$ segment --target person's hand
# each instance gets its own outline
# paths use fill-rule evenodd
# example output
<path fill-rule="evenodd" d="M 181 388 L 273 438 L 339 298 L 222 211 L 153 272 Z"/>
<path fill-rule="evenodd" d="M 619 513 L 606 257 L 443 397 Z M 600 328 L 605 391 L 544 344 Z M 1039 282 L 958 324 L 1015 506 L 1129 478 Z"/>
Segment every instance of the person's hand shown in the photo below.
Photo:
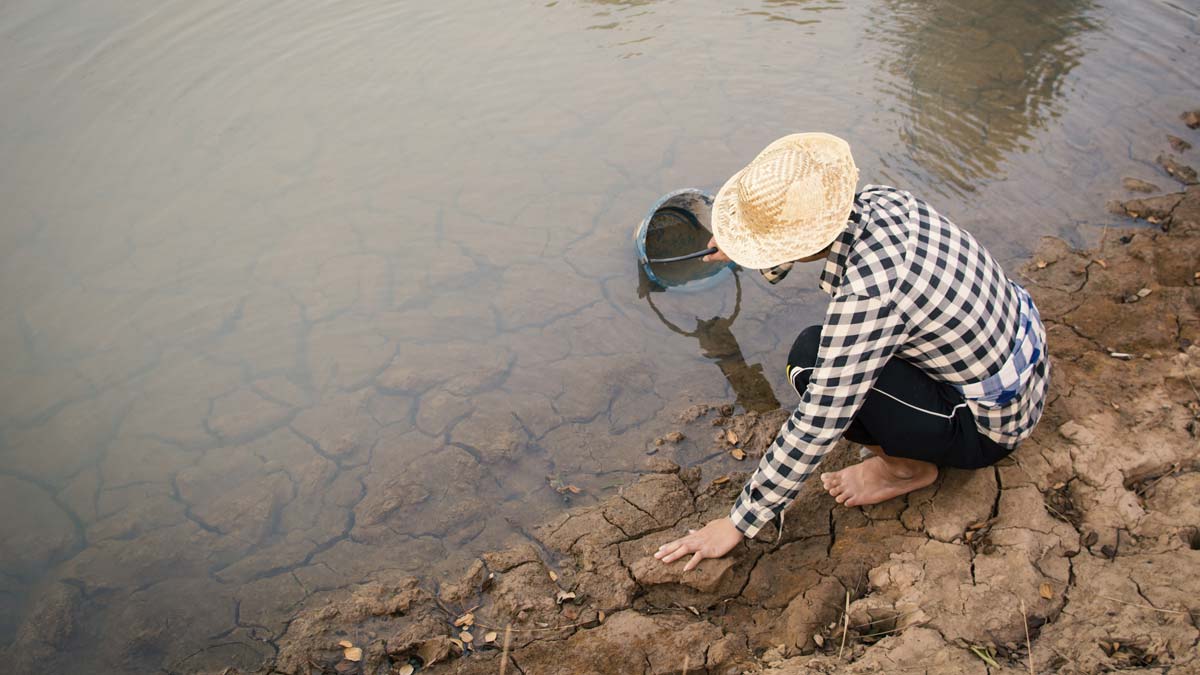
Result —
<path fill-rule="evenodd" d="M 707 255 L 702 258 L 702 262 L 728 262 L 732 260 L 723 252 L 719 250 L 715 253 Z M 716 247 L 717 245 L 715 237 L 711 237 L 706 247 L 709 248 Z"/>
<path fill-rule="evenodd" d="M 690 530 L 688 535 L 661 546 L 654 557 L 665 563 L 670 563 L 688 554 L 693 554 L 683 569 L 684 573 L 696 567 L 704 558 L 721 558 L 740 543 L 744 536 L 735 526 L 729 518 L 725 517 L 712 521 L 700 530 Z"/>

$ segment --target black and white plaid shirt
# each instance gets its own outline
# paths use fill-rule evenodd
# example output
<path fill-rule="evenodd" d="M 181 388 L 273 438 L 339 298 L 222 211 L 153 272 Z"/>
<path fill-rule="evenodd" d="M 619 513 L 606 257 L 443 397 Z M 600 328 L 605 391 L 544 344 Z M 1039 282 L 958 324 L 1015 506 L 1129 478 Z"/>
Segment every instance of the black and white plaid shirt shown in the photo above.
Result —
<path fill-rule="evenodd" d="M 847 227 L 834 242 L 820 278 L 820 287 L 833 297 L 824 321 L 817 360 L 800 403 L 780 431 L 732 509 L 731 518 L 740 531 L 751 538 L 784 509 L 855 416 L 884 365 L 893 355 L 907 360 L 937 380 L 959 385 L 979 382 L 1000 371 L 1012 353 L 1020 312 L 1020 289 L 1010 282 L 999 265 L 975 239 L 911 194 L 891 187 L 869 185 L 857 194 Z M 1043 409 L 1048 381 L 1048 361 L 1044 357 L 1021 384 L 1019 395 L 1003 405 L 967 400 L 980 432 L 1005 447 L 1013 447 L 1031 433 Z M 787 265 L 762 272 L 774 284 L 787 273 Z M 1044 345 L 1044 331 L 1039 320 L 1035 327 Z"/>

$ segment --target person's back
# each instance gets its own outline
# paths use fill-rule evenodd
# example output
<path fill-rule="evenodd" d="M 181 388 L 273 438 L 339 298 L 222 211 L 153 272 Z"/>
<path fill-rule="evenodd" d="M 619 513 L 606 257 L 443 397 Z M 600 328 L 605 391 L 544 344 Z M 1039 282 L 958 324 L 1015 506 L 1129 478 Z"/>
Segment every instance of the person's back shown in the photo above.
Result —
<path fill-rule="evenodd" d="M 775 141 L 724 185 L 713 205 L 714 258 L 761 270 L 770 283 L 778 283 L 795 262 L 824 262 L 819 285 L 832 297 L 823 323 L 801 331 L 788 355 L 787 376 L 801 399 L 734 504 L 729 516 L 662 547 L 656 556 L 667 563 L 692 552 L 687 570 L 706 557 L 719 557 L 778 517 L 835 442 L 843 438 L 862 445 L 875 456 L 840 471 L 821 474 L 823 486 L 838 502 L 850 506 L 878 503 L 932 484 L 941 466 L 970 469 L 988 466 L 1009 454 L 1034 428 L 1043 410 L 1049 371 L 1044 328 L 1029 294 L 1006 276 L 998 263 L 972 236 L 908 191 L 877 185 L 855 192 L 858 174 L 846 142 L 826 134 L 797 134 Z"/>
<path fill-rule="evenodd" d="M 907 325 L 906 340 L 895 352 L 936 380 L 959 386 L 980 382 L 998 373 L 1012 359 L 1014 348 L 1023 343 L 1025 329 L 1037 332 L 1032 338 L 1036 346 L 1045 345 L 1044 328 L 1036 315 L 1022 322 L 1022 306 L 1036 313 L 1023 288 L 1010 281 L 998 262 L 974 237 L 910 192 L 886 186 L 868 185 L 857 195 L 856 202 L 871 213 L 864 221 L 873 224 L 863 232 L 847 260 L 847 283 L 856 288 L 879 283 L 881 293 L 891 293 Z M 1005 402 L 965 399 L 982 433 L 1003 446 L 1013 447 L 1031 433 L 1041 414 L 1048 384 L 1046 359 L 1024 372 L 1013 395 Z"/>

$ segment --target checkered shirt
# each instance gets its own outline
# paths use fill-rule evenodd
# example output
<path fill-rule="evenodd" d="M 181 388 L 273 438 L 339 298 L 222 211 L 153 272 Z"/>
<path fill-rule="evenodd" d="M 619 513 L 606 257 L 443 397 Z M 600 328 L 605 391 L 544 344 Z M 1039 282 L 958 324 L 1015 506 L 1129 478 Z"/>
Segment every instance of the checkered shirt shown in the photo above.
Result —
<path fill-rule="evenodd" d="M 1020 332 L 1031 329 L 1044 346 L 1044 328 L 1035 313 L 1023 312 L 1024 289 L 1009 280 L 992 256 L 971 236 L 910 193 L 890 187 L 869 185 L 857 194 L 847 227 L 834 242 L 820 277 L 820 287 L 832 297 L 823 325 L 817 359 L 801 402 L 783 426 L 733 506 L 730 519 L 749 538 L 782 512 L 853 419 L 886 362 L 895 355 L 909 361 L 933 378 L 969 390 L 1007 368 Z M 1003 402 L 966 399 L 980 432 L 1005 447 L 1013 447 L 1031 433 L 1043 410 L 1048 383 L 1048 361 L 1042 352 L 1035 366 L 1024 369 L 1016 395 Z M 763 272 L 773 284 L 786 275 L 785 265 Z"/>

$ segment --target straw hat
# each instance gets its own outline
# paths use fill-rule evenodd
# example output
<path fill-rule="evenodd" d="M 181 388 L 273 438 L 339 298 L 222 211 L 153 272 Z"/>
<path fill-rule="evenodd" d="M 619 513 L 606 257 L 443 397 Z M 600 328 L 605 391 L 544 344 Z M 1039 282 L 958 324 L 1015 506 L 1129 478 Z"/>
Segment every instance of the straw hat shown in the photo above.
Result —
<path fill-rule="evenodd" d="M 712 214 L 712 230 L 719 248 L 740 266 L 753 269 L 764 269 L 818 253 L 833 241 L 845 227 L 853 204 L 858 175 L 847 141 L 826 133 L 802 133 L 785 136 L 768 145 L 749 165 L 729 179 L 716 196 Z"/>

